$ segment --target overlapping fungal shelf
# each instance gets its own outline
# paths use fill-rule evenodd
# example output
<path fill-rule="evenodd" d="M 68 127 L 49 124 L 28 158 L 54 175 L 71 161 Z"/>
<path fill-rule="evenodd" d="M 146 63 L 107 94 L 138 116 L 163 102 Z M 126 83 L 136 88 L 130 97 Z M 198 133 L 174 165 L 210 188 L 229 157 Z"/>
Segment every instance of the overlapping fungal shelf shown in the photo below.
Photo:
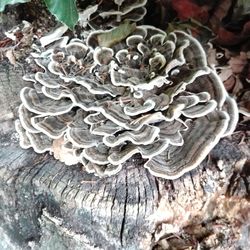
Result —
<path fill-rule="evenodd" d="M 81 163 L 88 172 L 92 172 L 100 176 L 105 176 L 117 173 L 122 167 L 124 163 L 136 154 L 146 160 L 144 165 L 153 175 L 169 179 L 175 179 L 192 169 L 196 168 L 223 136 L 229 135 L 235 128 L 238 117 L 237 107 L 233 99 L 229 97 L 222 83 L 214 70 L 208 67 L 205 53 L 199 42 L 189 35 L 181 31 L 176 31 L 168 34 L 151 26 L 138 26 L 128 37 L 108 48 L 98 46 L 98 37 L 103 31 L 96 31 L 91 33 L 86 41 L 76 40 L 66 41 L 64 36 L 59 47 L 41 53 L 34 60 L 41 70 L 33 75 L 26 76 L 25 79 L 33 83 L 33 87 L 25 87 L 20 94 L 22 103 L 19 109 L 19 118 L 16 122 L 16 128 L 20 136 L 20 143 L 23 148 L 32 148 L 39 153 L 49 151 L 58 159 L 69 165 L 77 163 Z"/>
<path fill-rule="evenodd" d="M 145 6 L 148 0 L 110 0 L 106 1 L 104 0 L 96 4 L 96 1 L 93 1 L 92 5 L 89 5 L 82 14 L 84 19 L 88 20 L 87 22 L 91 28 L 95 29 L 111 27 L 116 27 L 120 23 L 125 20 L 133 22 L 137 22 L 143 19 L 146 13 L 146 9 Z"/>

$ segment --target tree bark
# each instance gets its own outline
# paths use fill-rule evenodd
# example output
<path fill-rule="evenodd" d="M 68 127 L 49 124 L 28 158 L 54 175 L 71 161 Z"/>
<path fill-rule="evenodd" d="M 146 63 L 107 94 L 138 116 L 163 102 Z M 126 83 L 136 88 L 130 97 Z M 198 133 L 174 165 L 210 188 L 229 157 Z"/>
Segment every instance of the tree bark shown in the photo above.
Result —
<path fill-rule="evenodd" d="M 22 80 L 22 70 L 6 64 L 0 64 L 0 71 L 0 213 L 0 231 L 7 235 L 6 245 L 10 249 L 159 249 L 230 249 L 250 249 L 250 170 L 249 133 L 242 131 L 238 131 L 230 138 L 224 138 L 198 168 L 173 181 L 154 177 L 144 168 L 139 158 L 133 158 L 117 175 L 101 179 L 83 171 L 79 165 L 70 167 L 59 162 L 48 154 L 37 154 L 32 150 L 24 150 L 19 147 L 17 134 L 14 129 L 14 121 L 17 115 L 17 108 L 20 102 L 19 93 L 22 87 L 26 85 Z"/>

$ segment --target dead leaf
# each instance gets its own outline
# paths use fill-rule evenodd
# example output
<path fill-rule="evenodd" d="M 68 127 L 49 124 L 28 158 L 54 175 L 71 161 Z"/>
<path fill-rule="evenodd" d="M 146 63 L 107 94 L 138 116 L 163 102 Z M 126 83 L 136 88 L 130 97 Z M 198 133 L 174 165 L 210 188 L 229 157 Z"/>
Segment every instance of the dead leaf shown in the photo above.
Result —
<path fill-rule="evenodd" d="M 239 108 L 239 112 L 244 115 L 248 117 L 250 117 L 250 91 L 246 91 L 241 98 L 239 103 L 238 104 Z"/>
<path fill-rule="evenodd" d="M 228 91 L 232 90 L 236 83 L 236 81 L 235 76 L 231 75 L 228 79 L 223 82 L 224 85 L 227 91 Z"/>
<path fill-rule="evenodd" d="M 250 37 L 250 20 L 243 25 L 237 24 L 238 26 L 238 30 L 234 32 L 233 31 L 229 31 L 228 27 L 220 26 L 216 32 L 216 30 L 214 31 L 217 35 L 215 42 L 221 45 L 228 46 L 236 45 L 244 41 L 247 41 Z"/>
<path fill-rule="evenodd" d="M 2 48 L 10 46 L 13 44 L 13 40 L 11 40 L 11 39 L 6 37 L 5 39 L 4 37 L 4 39 L 0 41 L 0 48 Z"/>
<path fill-rule="evenodd" d="M 209 19 L 210 27 L 216 32 L 220 26 L 221 24 L 222 19 L 226 16 L 232 3 L 232 0 L 226 0 L 222 1 L 219 1 L 219 4 L 215 7 L 213 12 Z"/>
<path fill-rule="evenodd" d="M 223 68 L 219 74 L 220 78 L 223 82 L 230 78 L 230 76 L 234 75 L 233 74 L 232 69 L 231 69 L 228 67 L 224 68 Z"/>
<path fill-rule="evenodd" d="M 83 27 L 85 28 L 87 25 L 90 17 L 93 13 L 97 12 L 98 7 L 99 5 L 98 4 L 88 7 L 82 11 L 80 12 L 79 13 L 79 24 Z"/>
<path fill-rule="evenodd" d="M 192 18 L 188 19 L 190 20 L 181 21 L 177 22 L 176 21 L 170 22 L 168 24 L 167 33 L 169 33 L 175 30 L 182 30 L 188 33 L 190 33 L 196 38 L 203 44 L 205 45 L 211 38 L 213 36 L 212 31 L 210 28 L 205 25 L 204 25 L 200 22 Z"/>
<path fill-rule="evenodd" d="M 234 96 L 238 96 L 240 92 L 241 90 L 242 92 L 243 86 L 243 85 L 240 79 L 238 78 L 240 77 L 236 77 L 235 79 L 236 81 L 232 90 L 233 91 L 231 91 Z"/>
<path fill-rule="evenodd" d="M 56 139 L 54 140 L 52 145 L 52 149 L 55 159 L 57 159 L 62 162 L 63 162 L 67 165 L 73 165 L 78 163 L 78 158 L 73 155 L 74 153 L 74 149 L 70 149 L 65 147 L 65 142 L 64 137 L 60 137 L 62 138 Z"/>
<path fill-rule="evenodd" d="M 234 56 L 236 57 L 231 57 L 231 59 L 229 61 L 229 65 L 231 68 L 233 73 L 238 74 L 242 72 L 245 67 L 247 63 L 247 53 L 243 52 L 240 52 L 240 55 Z"/>
<path fill-rule="evenodd" d="M 212 66 L 217 66 L 218 64 L 218 62 L 216 58 L 216 53 L 217 55 L 216 48 L 215 50 L 212 46 L 212 44 L 207 51 L 207 60 L 209 65 Z"/>
<path fill-rule="evenodd" d="M 42 47 L 45 47 L 49 45 L 50 44 L 51 44 L 63 36 L 63 35 L 68 29 L 69 28 L 65 25 L 61 25 L 55 29 L 51 31 L 47 34 L 44 36 L 40 38 L 40 40 Z"/>
<path fill-rule="evenodd" d="M 206 23 L 208 19 L 209 16 L 208 11 L 210 10 L 210 6 L 206 5 L 200 6 L 193 1 L 191 0 L 174 0 L 173 2 L 172 0 L 172 5 L 173 9 L 177 12 L 177 15 L 180 20 L 186 20 L 192 18 L 201 22 L 202 23 Z"/>
<path fill-rule="evenodd" d="M 10 49 L 6 51 L 5 55 L 8 59 L 11 64 L 15 66 L 16 64 L 16 59 L 13 52 L 13 49 Z"/>
<path fill-rule="evenodd" d="M 103 33 L 97 35 L 97 38 L 99 46 L 108 47 L 110 47 L 115 44 L 119 42 L 125 38 L 129 35 L 135 30 L 136 26 L 136 24 L 134 23 L 124 22 L 117 27 L 107 32 L 103 32 Z"/>
<path fill-rule="evenodd" d="M 223 27 L 219 27 L 219 28 L 216 33 L 217 33 L 217 35 L 216 40 L 215 38 L 216 43 L 226 46 L 238 44 L 239 43 L 241 39 L 240 38 L 240 34 L 236 34 L 233 32 L 227 30 Z"/>

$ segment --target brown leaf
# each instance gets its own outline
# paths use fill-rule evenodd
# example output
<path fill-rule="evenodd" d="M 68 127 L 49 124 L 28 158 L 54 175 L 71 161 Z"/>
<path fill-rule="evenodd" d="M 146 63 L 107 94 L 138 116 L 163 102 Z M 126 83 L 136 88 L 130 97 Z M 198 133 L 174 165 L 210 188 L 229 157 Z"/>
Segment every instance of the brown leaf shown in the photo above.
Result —
<path fill-rule="evenodd" d="M 64 137 L 60 137 L 62 138 L 56 139 L 53 141 L 52 150 L 54 154 L 55 159 L 57 159 L 62 162 L 63 162 L 67 165 L 73 165 L 78 163 L 78 161 L 77 157 L 73 156 L 73 149 L 71 149 L 64 147 L 65 144 Z"/>
<path fill-rule="evenodd" d="M 217 62 L 216 56 L 217 52 L 216 54 L 216 49 L 215 49 L 212 47 L 210 47 L 207 51 L 207 59 L 208 63 L 210 66 L 214 66 L 218 65 L 218 60 Z"/>
<path fill-rule="evenodd" d="M 236 45 L 246 40 L 247 41 L 250 37 L 250 21 L 249 21 L 245 23 L 240 31 L 236 32 L 230 31 L 221 25 L 218 29 L 213 31 L 217 34 L 216 40 L 215 38 L 216 43 L 226 46 Z"/>
<path fill-rule="evenodd" d="M 244 115 L 248 117 L 250 117 L 250 91 L 246 91 L 241 98 L 240 102 L 238 104 L 239 108 L 239 112 Z"/>
<path fill-rule="evenodd" d="M 231 69 L 228 67 L 224 68 L 223 68 L 219 74 L 220 78 L 223 82 L 230 78 L 233 74 L 232 69 Z"/>
<path fill-rule="evenodd" d="M 232 74 L 228 79 L 223 82 L 224 85 L 227 91 L 233 90 L 231 89 L 235 86 L 236 80 L 235 78 Z"/>
<path fill-rule="evenodd" d="M 233 57 L 232 56 L 230 60 L 229 61 L 229 65 L 231 68 L 233 73 L 238 74 L 242 72 L 245 67 L 247 63 L 247 53 L 243 52 L 240 52 L 240 55 Z"/>
<path fill-rule="evenodd" d="M 235 33 L 227 30 L 223 27 L 221 25 L 217 31 L 217 35 L 216 40 L 215 38 L 216 43 L 226 46 L 234 45 L 238 44 L 241 40 L 241 37 L 239 33 Z"/>
<path fill-rule="evenodd" d="M 219 1 L 219 3 L 216 7 L 209 19 L 210 27 L 216 32 L 220 26 L 222 20 L 227 14 L 230 7 L 232 3 L 232 0 L 222 0 L 224 1 Z"/>
<path fill-rule="evenodd" d="M 10 46 L 13 44 L 13 40 L 11 40 L 11 39 L 6 37 L 5 39 L 4 37 L 4 39 L 0 41 L 0 48 L 2 48 Z"/>
<path fill-rule="evenodd" d="M 235 77 L 235 81 L 236 80 L 233 88 L 232 91 L 231 91 L 234 96 L 238 96 L 241 91 L 242 91 L 243 87 L 243 85 L 240 79 L 238 78 L 240 77 Z"/>
<path fill-rule="evenodd" d="M 8 59 L 9 61 L 12 65 L 16 65 L 16 59 L 13 52 L 13 49 L 10 49 L 6 51 L 5 55 Z"/>
<path fill-rule="evenodd" d="M 178 17 L 182 20 L 186 20 L 192 18 L 197 20 L 203 23 L 207 22 L 208 18 L 208 12 L 210 9 L 210 7 L 206 5 L 200 6 L 195 3 L 195 1 L 189 0 L 174 0 L 173 2 L 172 0 L 172 5 L 173 9 L 177 12 Z"/>

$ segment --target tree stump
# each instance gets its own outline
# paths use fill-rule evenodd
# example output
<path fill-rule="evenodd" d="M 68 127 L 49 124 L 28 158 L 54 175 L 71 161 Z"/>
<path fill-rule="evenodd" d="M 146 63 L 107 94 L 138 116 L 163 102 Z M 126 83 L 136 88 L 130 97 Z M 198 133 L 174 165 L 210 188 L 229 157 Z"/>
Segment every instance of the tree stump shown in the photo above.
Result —
<path fill-rule="evenodd" d="M 0 231 L 4 241 L 2 249 L 42 249 L 177 249 L 233 249 L 250 249 L 250 167 L 249 134 L 243 131 L 239 131 L 229 138 L 224 138 L 220 142 L 198 168 L 173 181 L 154 177 L 144 168 L 139 158 L 133 158 L 117 175 L 101 179 L 83 171 L 79 165 L 70 167 L 61 163 L 48 154 L 37 154 L 32 150 L 24 150 L 20 148 L 17 135 L 14 128 L 14 121 L 17 115 L 17 108 L 20 102 L 19 91 L 25 84 L 22 80 L 22 70 L 3 63 L 0 66 L 0 199 Z"/>

